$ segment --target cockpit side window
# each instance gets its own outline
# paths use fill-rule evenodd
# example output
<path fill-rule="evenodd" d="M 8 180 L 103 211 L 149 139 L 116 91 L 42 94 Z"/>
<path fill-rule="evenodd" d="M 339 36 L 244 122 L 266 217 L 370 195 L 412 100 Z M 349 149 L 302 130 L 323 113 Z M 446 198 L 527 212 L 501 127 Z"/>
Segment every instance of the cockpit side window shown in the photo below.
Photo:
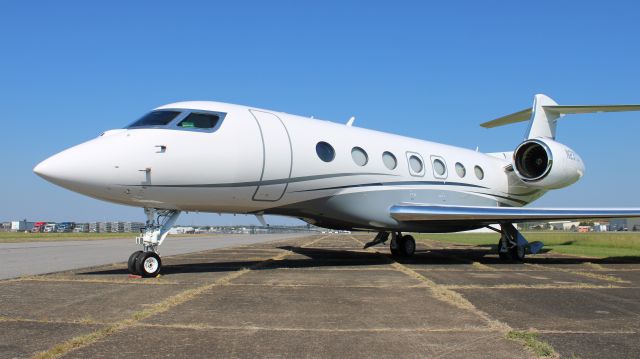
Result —
<path fill-rule="evenodd" d="M 126 128 L 152 127 L 158 127 L 165 126 L 178 116 L 182 112 L 176 111 L 170 111 L 163 110 L 159 111 L 154 111 L 147 114 L 130 125 Z"/>
<path fill-rule="evenodd" d="M 177 126 L 181 128 L 206 129 L 213 129 L 217 124 L 220 119 L 220 116 L 213 114 L 191 113 L 186 118 L 179 122 Z"/>

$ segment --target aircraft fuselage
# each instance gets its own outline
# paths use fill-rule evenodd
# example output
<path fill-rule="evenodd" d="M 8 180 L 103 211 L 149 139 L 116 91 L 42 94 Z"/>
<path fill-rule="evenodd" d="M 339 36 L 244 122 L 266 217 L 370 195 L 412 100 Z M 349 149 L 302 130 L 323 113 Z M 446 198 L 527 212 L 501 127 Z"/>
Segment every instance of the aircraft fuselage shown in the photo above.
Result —
<path fill-rule="evenodd" d="M 529 187 L 510 170 L 511 154 L 486 154 L 468 149 L 283 113 L 215 102 L 183 102 L 163 106 L 155 110 L 176 110 L 183 116 L 190 111 L 223 114 L 215 129 L 204 131 L 179 128 L 173 123 L 165 127 L 120 129 L 108 131 L 96 138 L 54 155 L 36 167 L 35 171 L 50 181 L 74 191 L 103 200 L 132 206 L 202 212 L 279 214 L 297 217 L 314 224 L 331 228 L 415 231 L 455 231 L 475 227 L 445 226 L 399 223 L 390 216 L 389 207 L 401 203 L 422 203 L 473 206 L 522 206 L 540 197 L 546 191 Z M 332 161 L 325 162 L 319 156 L 317 147 L 320 142 L 328 143 L 334 150 Z"/>

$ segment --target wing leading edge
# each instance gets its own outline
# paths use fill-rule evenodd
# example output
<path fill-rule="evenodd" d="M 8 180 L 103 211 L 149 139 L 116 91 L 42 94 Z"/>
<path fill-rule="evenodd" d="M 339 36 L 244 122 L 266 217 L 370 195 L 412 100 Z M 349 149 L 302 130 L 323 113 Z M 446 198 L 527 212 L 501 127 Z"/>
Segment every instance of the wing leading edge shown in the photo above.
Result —
<path fill-rule="evenodd" d="M 519 222 L 553 220 L 586 219 L 599 219 L 622 218 L 640 217 L 640 208 L 530 208 L 508 207 L 477 207 L 419 204 L 402 204 L 392 206 L 390 210 L 391 215 L 395 220 L 406 222 L 463 223 L 486 225 L 503 222 L 515 223 Z"/>

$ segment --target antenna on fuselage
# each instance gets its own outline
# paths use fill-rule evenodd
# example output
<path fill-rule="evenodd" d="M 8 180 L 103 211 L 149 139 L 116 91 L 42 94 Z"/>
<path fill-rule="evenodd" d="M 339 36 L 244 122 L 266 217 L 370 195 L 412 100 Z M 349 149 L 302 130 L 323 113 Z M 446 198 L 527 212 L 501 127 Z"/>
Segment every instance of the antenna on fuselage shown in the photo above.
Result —
<path fill-rule="evenodd" d="M 351 127 L 353 124 L 355 120 L 355 116 L 354 116 L 350 117 L 350 118 L 346 124 L 346 126 Z"/>

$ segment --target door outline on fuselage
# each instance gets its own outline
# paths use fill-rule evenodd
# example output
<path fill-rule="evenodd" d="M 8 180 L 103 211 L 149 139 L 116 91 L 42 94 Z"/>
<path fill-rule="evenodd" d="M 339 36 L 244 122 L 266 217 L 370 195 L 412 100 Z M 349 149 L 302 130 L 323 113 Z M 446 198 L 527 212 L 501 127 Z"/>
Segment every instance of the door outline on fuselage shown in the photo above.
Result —
<path fill-rule="evenodd" d="M 260 133 L 262 143 L 263 155 L 262 168 L 259 183 L 252 197 L 252 200 L 257 201 L 273 202 L 278 201 L 283 197 L 286 192 L 292 172 L 293 164 L 293 151 L 290 134 L 286 126 L 280 117 L 273 113 L 259 110 L 249 109 L 249 111 L 256 122 Z M 267 154 L 268 154 L 265 143 L 265 133 L 259 119 L 260 115 L 258 114 L 263 114 L 275 117 L 281 125 L 288 142 L 289 168 L 286 178 L 282 178 L 284 182 L 265 185 L 261 183 L 264 181 L 265 169 L 267 166 Z M 261 189 L 265 189 L 266 186 L 276 186 L 281 184 L 285 185 L 277 198 L 260 198 L 259 193 Z"/>

